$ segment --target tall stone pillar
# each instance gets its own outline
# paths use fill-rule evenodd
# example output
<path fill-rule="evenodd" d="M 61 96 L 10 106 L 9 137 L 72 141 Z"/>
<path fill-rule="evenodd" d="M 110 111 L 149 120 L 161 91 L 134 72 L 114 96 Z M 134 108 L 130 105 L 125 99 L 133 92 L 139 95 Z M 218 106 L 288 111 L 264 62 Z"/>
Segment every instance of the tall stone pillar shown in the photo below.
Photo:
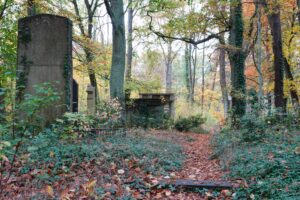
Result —
<path fill-rule="evenodd" d="M 94 115 L 96 111 L 95 100 L 96 96 L 95 95 L 95 87 L 91 86 L 93 85 L 88 85 L 86 92 L 87 90 L 87 111 L 88 115 Z"/>
<path fill-rule="evenodd" d="M 53 15 L 43 14 L 23 18 L 18 21 L 18 34 L 17 67 L 17 82 L 18 92 L 17 97 L 18 101 L 22 101 L 25 94 L 35 94 L 34 85 L 46 82 L 52 83 L 60 94 L 61 100 L 49 109 L 43 109 L 40 114 L 44 119 L 46 124 L 51 122 L 62 115 L 67 111 L 71 111 L 72 107 L 72 27 L 72 23 L 68 18 Z"/>

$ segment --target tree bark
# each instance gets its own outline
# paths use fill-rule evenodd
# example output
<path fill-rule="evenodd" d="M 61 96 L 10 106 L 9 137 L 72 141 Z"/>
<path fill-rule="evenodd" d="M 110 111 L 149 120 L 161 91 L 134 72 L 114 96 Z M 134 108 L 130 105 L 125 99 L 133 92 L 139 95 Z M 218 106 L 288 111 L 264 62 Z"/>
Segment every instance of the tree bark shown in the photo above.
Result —
<path fill-rule="evenodd" d="M 222 96 L 222 98 L 224 109 L 224 115 L 226 119 L 227 117 L 229 107 L 228 96 L 227 88 L 226 77 L 226 62 L 225 58 L 226 52 L 222 47 L 220 50 L 219 58 L 219 62 L 220 70 L 219 68 L 220 84 Z M 222 36 L 224 42 L 224 33 Z"/>
<path fill-rule="evenodd" d="M 295 109 L 295 111 L 297 111 L 299 106 L 299 100 L 296 88 L 296 85 L 294 84 L 294 80 L 291 70 L 290 66 L 286 57 L 284 57 L 284 69 L 286 77 L 289 81 L 291 81 L 292 84 L 289 88 L 292 101 L 293 105 Z"/>
<path fill-rule="evenodd" d="M 232 99 L 232 104 L 233 124 L 235 124 L 237 119 L 241 117 L 245 114 L 246 102 L 245 98 L 246 92 L 246 87 L 244 71 L 245 61 L 245 54 L 243 51 L 243 35 L 244 29 L 243 24 L 242 5 L 242 1 L 240 0 L 237 1 L 231 0 L 231 7 L 230 14 L 231 26 L 229 38 L 229 43 L 234 49 L 229 52 L 229 57 L 231 68 L 231 79 L 232 89 L 231 93 Z"/>
<path fill-rule="evenodd" d="M 259 104 L 262 105 L 263 103 L 263 83 L 262 66 L 262 53 L 261 36 L 262 38 L 261 29 L 262 27 L 261 22 L 261 6 L 260 4 L 256 4 L 257 14 L 258 12 L 257 31 L 257 42 L 256 46 L 257 52 L 256 54 L 257 58 L 257 67 L 258 77 L 259 89 L 258 96 Z"/>
<path fill-rule="evenodd" d="M 204 109 L 204 100 L 205 84 L 205 65 L 204 67 L 205 63 L 205 42 L 203 45 L 202 60 L 202 84 L 201 91 L 202 89 L 201 102 L 201 111 L 203 115 Z"/>
<path fill-rule="evenodd" d="M 267 4 L 265 0 L 264 1 L 268 15 L 268 19 L 271 30 L 272 38 L 272 45 L 274 57 L 274 67 L 275 75 L 274 86 L 275 106 L 277 109 L 281 109 L 283 112 L 285 109 L 285 105 L 283 87 L 283 76 L 284 62 L 282 44 L 282 35 L 281 26 L 280 13 L 280 9 L 278 1 L 275 1 L 275 5 L 273 6 L 271 11 L 270 12 Z"/>
<path fill-rule="evenodd" d="M 123 120 L 125 120 L 125 105 L 124 86 L 125 64 L 126 49 L 125 28 L 124 21 L 123 0 L 104 0 L 105 5 L 108 13 L 111 19 L 112 25 L 113 48 L 112 51 L 112 62 L 110 78 L 110 98 L 117 98 L 121 104 L 123 110 L 122 115 Z"/>
<path fill-rule="evenodd" d="M 128 23 L 127 42 L 127 65 L 126 76 L 126 80 L 129 81 L 131 80 L 132 71 L 132 67 L 133 49 L 132 43 L 133 41 L 133 13 L 134 11 L 132 5 L 132 0 L 129 0 L 128 17 Z"/>
<path fill-rule="evenodd" d="M 190 104 L 192 101 L 191 78 L 191 44 L 186 43 L 185 56 L 185 73 L 186 83 L 186 87 L 188 92 L 187 99 Z"/>
<path fill-rule="evenodd" d="M 172 41 L 170 40 L 167 45 L 168 45 L 167 59 L 166 62 L 166 91 L 168 92 L 172 92 L 172 63 L 173 59 L 172 58 Z"/>

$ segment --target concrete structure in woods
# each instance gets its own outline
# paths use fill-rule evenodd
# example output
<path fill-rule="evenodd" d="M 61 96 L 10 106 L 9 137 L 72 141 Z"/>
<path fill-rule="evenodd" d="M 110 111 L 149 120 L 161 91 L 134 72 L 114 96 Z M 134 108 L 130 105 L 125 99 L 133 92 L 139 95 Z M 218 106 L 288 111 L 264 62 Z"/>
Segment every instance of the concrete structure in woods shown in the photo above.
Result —
<path fill-rule="evenodd" d="M 60 117 L 67 111 L 72 111 L 72 83 L 73 85 L 72 76 L 72 23 L 68 18 L 53 15 L 43 14 L 23 18 L 19 20 L 18 25 L 17 75 L 18 77 L 17 82 L 18 92 L 17 97 L 18 101 L 22 101 L 24 97 L 24 94 L 34 94 L 35 92 L 33 86 L 40 83 L 49 82 L 55 86 L 61 97 L 60 101 L 50 108 L 41 110 L 41 116 L 44 117 L 45 124 L 50 123 L 58 117 Z"/>
<path fill-rule="evenodd" d="M 164 117 L 168 117 L 173 118 L 175 117 L 175 95 L 172 93 L 141 93 L 139 98 L 135 99 L 131 99 L 129 104 L 127 104 L 126 112 L 127 118 L 127 122 L 131 125 L 136 125 L 136 123 L 140 120 L 143 125 L 147 125 L 151 120 L 155 120 L 157 124 L 163 121 Z"/>
<path fill-rule="evenodd" d="M 87 114 L 92 115 L 94 115 L 96 111 L 95 100 L 96 100 L 95 87 L 91 86 L 93 85 L 88 85 L 86 92 L 87 92 Z"/>

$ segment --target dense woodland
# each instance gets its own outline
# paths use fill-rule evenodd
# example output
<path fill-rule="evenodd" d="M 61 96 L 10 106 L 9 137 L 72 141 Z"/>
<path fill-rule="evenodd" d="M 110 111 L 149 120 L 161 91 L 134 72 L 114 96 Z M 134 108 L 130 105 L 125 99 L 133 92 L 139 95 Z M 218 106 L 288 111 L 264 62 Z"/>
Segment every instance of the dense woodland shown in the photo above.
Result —
<path fill-rule="evenodd" d="M 300 0 L 295 0 L 0 0 L 0 199 L 152 199 L 270 199 L 297 200 L 300 195 L 300 130 L 299 126 L 300 60 Z M 47 121 L 47 111 L 59 107 L 62 91 L 58 90 L 59 82 L 42 82 L 33 86 L 35 93 L 26 93 L 26 77 L 30 70 L 25 73 L 20 70 L 20 58 L 24 59 L 24 69 L 32 64 L 18 54 L 23 42 L 28 44 L 36 38 L 27 38 L 20 19 L 36 19 L 43 14 L 56 15 L 68 18 L 72 24 L 70 69 L 64 69 L 67 74 L 72 75 L 78 86 L 78 113 L 65 105 L 67 112 L 51 122 Z M 148 108 L 146 102 L 155 95 L 159 96 L 159 106 L 155 111 Z M 185 187 L 174 184 L 183 180 L 196 181 L 201 184 Z M 88 86 L 93 89 L 93 100 L 90 99 Z M 164 108 L 170 100 L 169 108 Z"/>

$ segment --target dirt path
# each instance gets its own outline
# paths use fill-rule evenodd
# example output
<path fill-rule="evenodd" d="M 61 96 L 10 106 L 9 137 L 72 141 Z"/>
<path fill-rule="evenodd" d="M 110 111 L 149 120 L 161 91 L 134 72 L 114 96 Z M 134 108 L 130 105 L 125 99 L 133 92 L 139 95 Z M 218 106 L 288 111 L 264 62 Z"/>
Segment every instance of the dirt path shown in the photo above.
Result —
<path fill-rule="evenodd" d="M 212 180 L 216 181 L 220 180 L 224 180 L 222 177 L 224 174 L 220 167 L 218 160 L 209 160 L 212 150 L 210 146 L 210 142 L 211 134 L 205 134 L 185 133 L 185 137 L 190 139 L 182 141 L 185 150 L 186 158 L 187 158 L 185 162 L 182 170 L 178 172 L 174 172 L 175 174 L 174 179 L 181 179 L 204 180 Z M 161 199 L 184 200 L 191 200 L 214 199 L 231 199 L 223 197 L 227 195 L 220 194 L 220 196 L 216 198 L 210 198 L 211 191 L 203 195 L 199 193 L 190 192 L 182 191 L 178 191 L 172 192 L 168 190 L 164 190 L 157 194 L 153 199 Z"/>

